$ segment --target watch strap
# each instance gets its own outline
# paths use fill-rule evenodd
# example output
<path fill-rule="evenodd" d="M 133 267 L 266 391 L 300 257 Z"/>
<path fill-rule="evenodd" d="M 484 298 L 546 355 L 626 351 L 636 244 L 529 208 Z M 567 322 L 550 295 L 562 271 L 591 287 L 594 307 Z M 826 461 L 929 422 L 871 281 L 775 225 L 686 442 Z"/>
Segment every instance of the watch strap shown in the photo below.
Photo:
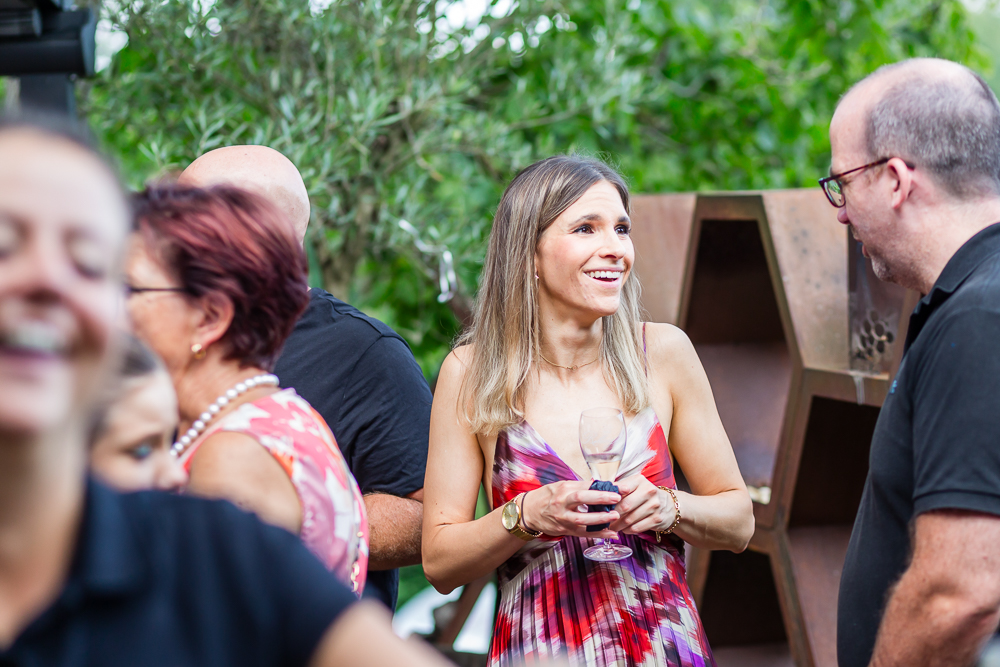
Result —
<path fill-rule="evenodd" d="M 518 522 L 517 526 L 523 530 L 532 539 L 540 537 L 543 533 L 540 531 L 534 531 L 527 527 L 524 512 L 524 501 L 528 492 L 521 493 L 521 498 L 518 516 Z"/>
<path fill-rule="evenodd" d="M 517 501 L 517 496 L 505 503 L 505 511 L 508 506 L 513 508 L 514 513 L 517 515 L 517 520 L 511 528 L 504 527 L 510 534 L 524 541 L 529 541 L 539 536 L 541 533 L 534 534 L 522 528 L 521 511 Z"/>

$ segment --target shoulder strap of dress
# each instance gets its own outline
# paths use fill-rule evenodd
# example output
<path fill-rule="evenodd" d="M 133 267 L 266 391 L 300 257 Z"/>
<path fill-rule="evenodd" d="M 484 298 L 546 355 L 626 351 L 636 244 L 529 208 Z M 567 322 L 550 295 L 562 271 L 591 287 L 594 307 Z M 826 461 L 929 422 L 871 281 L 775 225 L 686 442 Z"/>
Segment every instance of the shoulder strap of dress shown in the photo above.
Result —
<path fill-rule="evenodd" d="M 643 354 L 644 373 L 648 376 L 647 356 L 646 339 L 646 322 L 642 322 L 642 327 Z"/>

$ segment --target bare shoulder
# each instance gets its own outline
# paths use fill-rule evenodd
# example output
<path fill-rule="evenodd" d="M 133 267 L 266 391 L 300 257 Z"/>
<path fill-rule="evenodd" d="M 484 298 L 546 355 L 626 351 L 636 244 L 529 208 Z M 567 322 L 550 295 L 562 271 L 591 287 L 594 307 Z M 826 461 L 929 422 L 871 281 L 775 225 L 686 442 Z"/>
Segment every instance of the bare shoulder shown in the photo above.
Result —
<path fill-rule="evenodd" d="M 457 363 L 466 368 L 471 363 L 475 348 L 475 344 L 470 343 L 454 348 L 448 356 L 448 358 L 453 360 L 453 363 Z"/>
<path fill-rule="evenodd" d="M 196 495 L 226 499 L 247 511 L 254 512 L 264 521 L 287 529 L 297 534 L 301 528 L 302 512 L 297 493 L 289 476 L 275 458 L 254 438 L 244 433 L 221 431 L 208 437 L 195 454 L 191 465 L 188 491 Z"/>
<path fill-rule="evenodd" d="M 278 481 L 288 477 L 273 456 L 253 437 L 244 433 L 228 431 L 218 431 L 208 437 L 195 453 L 191 465 L 191 486 L 203 485 L 220 491 L 231 490 L 245 486 L 251 481 L 257 483 L 269 480 Z"/>
<path fill-rule="evenodd" d="M 664 364 L 672 365 L 679 364 L 685 365 L 698 361 L 697 354 L 690 340 L 685 332 L 672 324 L 650 322 L 645 324 L 645 329 L 647 357 L 651 363 L 660 366 Z"/>
<path fill-rule="evenodd" d="M 461 384 L 471 363 L 474 350 L 473 344 L 467 344 L 456 348 L 447 355 L 441 366 L 438 378 L 438 385 L 445 383 L 450 386 L 452 383 Z"/>
<path fill-rule="evenodd" d="M 646 343 L 649 374 L 653 384 L 666 390 L 675 400 L 682 399 L 705 390 L 709 386 L 703 366 L 693 345 L 686 333 L 674 325 L 662 323 L 647 323 L 646 328 Z"/>
<path fill-rule="evenodd" d="M 252 456 L 260 452 L 267 453 L 256 439 L 249 435 L 241 432 L 221 430 L 210 435 L 199 447 L 194 456 L 193 461 L 198 462 L 217 458 L 240 457 L 247 455 Z"/>

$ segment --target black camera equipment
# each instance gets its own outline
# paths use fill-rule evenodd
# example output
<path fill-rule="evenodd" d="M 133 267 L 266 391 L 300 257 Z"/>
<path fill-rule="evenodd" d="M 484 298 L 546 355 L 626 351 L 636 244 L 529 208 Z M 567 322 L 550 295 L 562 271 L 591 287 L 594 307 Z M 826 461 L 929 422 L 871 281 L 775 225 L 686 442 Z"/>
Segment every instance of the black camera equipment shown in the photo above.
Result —
<path fill-rule="evenodd" d="M 76 115 L 72 81 L 79 76 L 90 76 L 94 73 L 95 51 L 96 12 L 89 8 L 75 9 L 73 0 L 0 0 L 0 76 L 11 76 L 20 78 L 19 92 L 21 107 L 26 108 L 34 107 Z"/>

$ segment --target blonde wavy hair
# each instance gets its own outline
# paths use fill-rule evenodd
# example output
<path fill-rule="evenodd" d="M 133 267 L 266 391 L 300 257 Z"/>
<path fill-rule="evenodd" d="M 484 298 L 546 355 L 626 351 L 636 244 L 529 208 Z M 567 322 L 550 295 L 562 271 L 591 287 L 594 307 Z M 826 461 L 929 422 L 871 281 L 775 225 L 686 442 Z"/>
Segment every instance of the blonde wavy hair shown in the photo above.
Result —
<path fill-rule="evenodd" d="M 540 357 L 541 336 L 534 257 L 539 239 L 552 222 L 595 184 L 605 180 L 617 189 L 626 211 L 630 211 L 630 197 L 624 179 L 609 165 L 589 157 L 560 155 L 540 161 L 519 172 L 505 190 L 498 207 L 491 232 L 471 327 L 458 339 L 457 346 L 472 344 L 472 357 L 464 377 L 459 403 L 473 433 L 491 435 L 524 420 L 524 398 L 529 374 Z M 649 405 L 649 393 L 640 330 L 640 284 L 632 271 L 623 285 L 620 307 L 614 314 L 603 317 L 600 356 L 604 376 L 627 412 L 636 413 Z"/>

